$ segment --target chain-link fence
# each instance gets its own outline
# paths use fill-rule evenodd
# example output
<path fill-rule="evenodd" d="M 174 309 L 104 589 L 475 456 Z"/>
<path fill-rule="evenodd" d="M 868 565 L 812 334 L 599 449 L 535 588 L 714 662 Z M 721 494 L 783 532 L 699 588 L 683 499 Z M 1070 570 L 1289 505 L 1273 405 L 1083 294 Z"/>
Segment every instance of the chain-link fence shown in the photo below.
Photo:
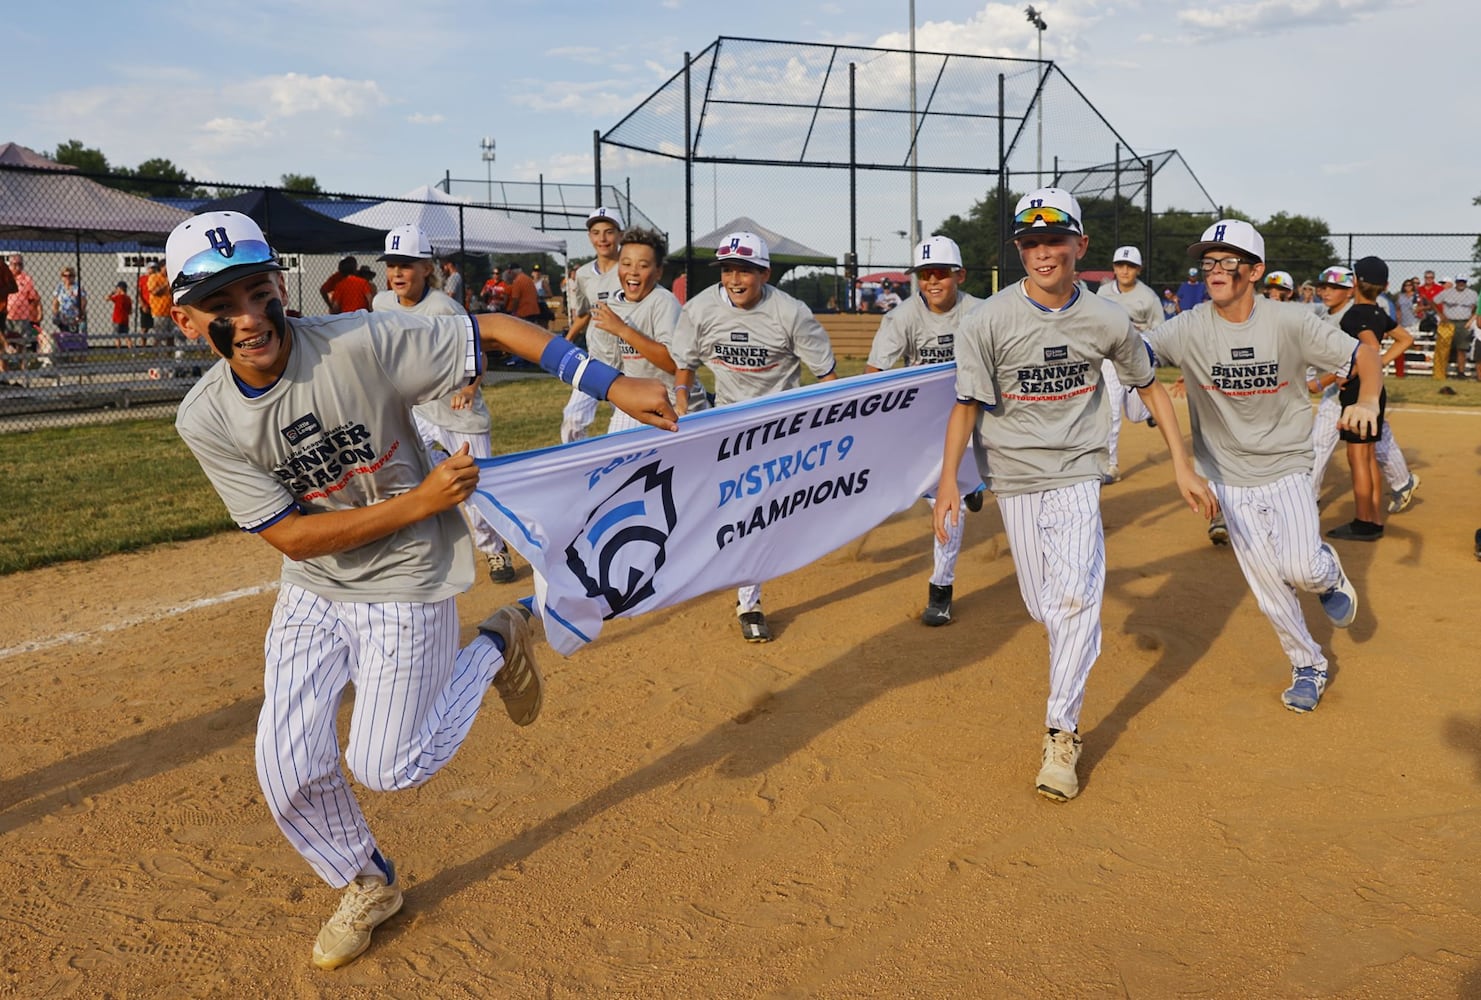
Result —
<path fill-rule="evenodd" d="M 270 188 L 0 166 L 0 260 L 18 262 L 17 293 L 8 297 L 4 341 L 0 359 L 0 432 L 144 415 L 168 415 L 214 359 L 208 345 L 183 337 L 169 317 L 168 281 L 156 277 L 151 296 L 151 267 L 163 275 L 163 245 L 169 230 L 192 213 L 215 207 L 244 211 L 258 221 L 282 258 L 289 310 L 308 316 L 331 313 L 332 287 L 347 257 L 376 290 L 385 288 L 383 265 L 376 263 L 386 230 L 409 221 L 422 225 L 442 259 L 451 261 L 464 290 L 463 301 L 474 312 L 485 307 L 479 293 L 496 267 L 515 261 L 549 276 L 552 294 L 559 291 L 566 247 L 563 235 L 534 231 L 495 209 L 462 201 L 435 189 L 390 198 L 348 194 L 308 195 Z"/>
<path fill-rule="evenodd" d="M 825 254 L 834 265 L 790 276 L 820 297 L 809 304 L 826 309 L 825 291 L 843 310 L 861 307 L 860 277 L 905 269 L 914 236 L 938 231 L 956 237 L 967 259 L 969 290 L 983 294 L 1016 274 L 1017 255 L 1005 252 L 1002 238 L 1014 200 L 1029 189 L 1057 182 L 1080 193 L 1088 227 L 1143 243 L 1153 216 L 1167 212 L 1212 213 L 1216 206 L 1175 151 L 1141 157 L 1051 61 L 724 37 L 686 61 L 679 71 L 599 139 L 602 170 L 627 173 L 633 196 L 658 216 L 683 220 L 683 235 L 672 240 L 689 291 L 713 279 L 696 262 L 706 232 L 741 216 Z"/>

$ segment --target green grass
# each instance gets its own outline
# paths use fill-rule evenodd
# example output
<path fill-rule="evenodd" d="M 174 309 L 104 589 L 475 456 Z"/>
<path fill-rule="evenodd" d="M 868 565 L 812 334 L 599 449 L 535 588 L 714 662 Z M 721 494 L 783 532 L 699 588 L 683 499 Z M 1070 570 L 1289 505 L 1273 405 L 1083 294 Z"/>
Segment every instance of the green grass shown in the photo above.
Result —
<path fill-rule="evenodd" d="M 172 421 L 160 419 L 0 435 L 0 507 L 8 515 L 0 521 L 0 575 L 61 562 L 135 550 L 153 544 L 193 539 L 236 529 L 191 454 L 174 432 Z M 493 417 L 493 447 L 496 455 L 557 444 L 562 409 L 569 396 L 570 388 L 550 378 L 533 378 L 485 387 L 485 398 Z M 1481 383 L 1474 381 L 1439 383 L 1427 378 L 1387 379 L 1392 405 L 1481 406 Z M 841 377 L 859 374 L 865 366 L 861 359 L 844 359 L 838 364 Z M 601 433 L 607 420 L 605 407 L 592 431 Z M 1439 395 L 1441 384 L 1456 390 L 1453 396 Z M 1163 369 L 1159 375 L 1169 381 L 1176 373 Z M 712 387 L 707 371 L 700 377 Z"/>

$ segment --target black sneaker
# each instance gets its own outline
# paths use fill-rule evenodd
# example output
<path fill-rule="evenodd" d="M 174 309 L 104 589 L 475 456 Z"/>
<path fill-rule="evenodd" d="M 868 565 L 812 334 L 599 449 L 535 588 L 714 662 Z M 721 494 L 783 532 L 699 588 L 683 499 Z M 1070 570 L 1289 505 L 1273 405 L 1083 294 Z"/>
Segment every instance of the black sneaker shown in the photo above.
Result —
<path fill-rule="evenodd" d="M 964 499 L 966 508 L 974 513 L 982 510 L 984 499 L 984 489 L 978 489 L 967 495 Z"/>
<path fill-rule="evenodd" d="M 752 611 L 738 614 L 742 636 L 747 642 L 758 643 L 764 643 L 772 641 L 772 634 L 766 622 L 763 612 L 758 609 Z"/>
<path fill-rule="evenodd" d="M 951 610 L 953 591 L 952 585 L 939 586 L 934 584 L 929 584 L 928 603 L 921 616 L 922 623 L 928 626 L 939 626 L 948 624 L 952 621 Z"/>
<path fill-rule="evenodd" d="M 1475 534 L 1475 557 L 1479 560 L 1481 560 L 1481 529 L 1478 529 Z"/>

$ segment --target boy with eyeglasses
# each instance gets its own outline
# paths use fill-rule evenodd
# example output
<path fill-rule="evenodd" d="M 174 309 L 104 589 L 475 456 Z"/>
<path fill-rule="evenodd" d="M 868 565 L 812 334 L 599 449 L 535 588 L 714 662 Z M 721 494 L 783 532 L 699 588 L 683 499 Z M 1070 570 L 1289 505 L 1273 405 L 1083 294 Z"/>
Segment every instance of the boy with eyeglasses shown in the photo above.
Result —
<path fill-rule="evenodd" d="M 836 364 L 828 335 L 805 304 L 768 283 L 771 273 L 768 243 L 759 235 L 745 230 L 729 233 L 717 246 L 715 264 L 720 270 L 720 282 L 692 296 L 683 306 L 669 351 L 676 368 L 674 387 L 676 411 L 685 414 L 697 367 L 703 363 L 715 376 L 715 405 L 722 406 L 797 388 L 801 383 L 801 367 L 805 363 L 819 382 L 836 378 Z M 738 588 L 737 615 L 742 636 L 748 643 L 772 642 L 772 634 L 761 607 L 761 583 Z"/>
<path fill-rule="evenodd" d="M 1186 453 L 1171 399 L 1157 380 L 1148 349 L 1123 308 L 1087 292 L 1075 275 L 1088 246 L 1075 197 L 1060 188 L 1043 188 L 1027 195 L 1016 205 L 1013 238 L 1027 276 L 988 299 L 965 320 L 956 341 L 956 402 L 948 419 L 935 512 L 936 538 L 945 541 L 962 505 L 955 474 L 975 431 L 982 447 L 976 456 L 985 484 L 996 494 L 1024 604 L 1048 632 L 1050 687 L 1036 791 L 1060 803 L 1079 794 L 1076 768 L 1083 744 L 1077 730 L 1088 675 L 1100 651 L 1105 560 L 1100 498 L 1106 459 L 1105 406 L 1101 361 L 1111 359 L 1123 384 L 1133 386 L 1150 409 L 1167 444 L 1180 493 L 1190 508 L 1210 517 L 1216 504 L 1207 484 L 1197 477 Z"/>
<path fill-rule="evenodd" d="M 1195 460 L 1200 472 L 1208 477 L 1226 519 L 1232 548 L 1259 606 L 1275 630 L 1292 669 L 1292 681 L 1280 698 L 1289 710 L 1305 713 L 1315 709 L 1326 686 L 1328 660 L 1306 626 L 1295 592 L 1315 592 L 1334 627 L 1348 628 L 1356 616 L 1357 595 L 1332 548 L 1322 541 L 1311 475 L 1311 411 L 1305 369 L 1360 375 L 1361 394 L 1340 416 L 1341 426 L 1368 434 L 1376 431 L 1382 375 L 1378 352 L 1366 343 L 1355 346 L 1346 334 L 1302 307 L 1257 297 L 1254 290 L 1264 273 L 1264 240 L 1250 223 L 1226 218 L 1209 227 L 1190 250 L 1206 275 L 1211 301 L 1158 326 L 1147 337 L 1160 362 L 1180 366 L 1186 381 Z"/>
<path fill-rule="evenodd" d="M 285 316 L 280 263 L 256 223 L 240 213 L 212 211 L 182 222 L 165 244 L 173 320 L 187 337 L 206 340 L 222 361 L 210 368 L 180 405 L 175 425 L 238 525 L 284 553 L 282 580 L 267 639 L 264 701 L 257 728 L 256 764 L 266 803 L 286 838 L 325 883 L 344 890 L 339 907 L 317 934 L 311 958 L 322 969 L 342 967 L 368 948 L 372 930 L 402 908 L 401 883 L 365 819 L 341 763 L 336 721 L 347 684 L 356 688 L 344 761 L 364 785 L 378 791 L 421 786 L 449 762 L 465 738 L 491 685 L 516 725 L 533 723 L 544 699 L 525 614 L 517 604 L 496 610 L 461 651 L 455 595 L 473 584 L 472 550 L 456 508 L 476 487 L 480 471 L 465 446 L 434 467 L 420 443 L 410 406 L 446 396 L 478 375 L 485 350 L 508 349 L 659 427 L 677 428 L 662 384 L 626 377 L 530 324 L 503 315 L 421 316 L 392 310 L 298 319 Z"/>
<path fill-rule="evenodd" d="M 865 369 L 866 373 L 888 370 L 903 359 L 906 366 L 949 362 L 955 360 L 955 344 L 962 322 L 983 301 L 960 290 L 959 285 L 966 275 L 958 245 L 947 236 L 933 235 L 916 246 L 911 270 L 916 276 L 920 293 L 886 313 L 875 336 Z M 946 539 L 934 539 L 933 570 L 928 582 L 928 603 L 921 616 L 923 625 L 940 626 L 951 623 L 955 567 L 960 553 L 964 521 L 960 518 L 949 523 Z M 965 498 L 969 510 L 981 510 L 983 496 L 980 490 Z M 933 509 L 936 501 L 933 494 L 926 497 Z"/>

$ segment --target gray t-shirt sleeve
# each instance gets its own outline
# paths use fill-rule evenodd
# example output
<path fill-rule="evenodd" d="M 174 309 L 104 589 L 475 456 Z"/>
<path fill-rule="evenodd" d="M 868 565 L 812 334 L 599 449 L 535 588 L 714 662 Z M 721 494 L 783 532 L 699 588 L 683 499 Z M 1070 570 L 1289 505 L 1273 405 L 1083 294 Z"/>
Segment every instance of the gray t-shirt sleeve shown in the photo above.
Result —
<path fill-rule="evenodd" d="M 287 488 L 266 469 L 250 461 L 237 446 L 230 430 L 221 419 L 220 413 L 197 399 L 193 405 L 182 405 L 176 420 L 177 431 L 192 452 L 235 523 L 245 531 L 256 532 L 296 506 L 296 500 Z"/>
<path fill-rule="evenodd" d="M 676 365 L 676 370 L 696 371 L 701 361 L 701 350 L 699 340 L 699 331 L 695 321 L 695 314 L 698 307 L 698 300 L 692 298 L 683 305 L 678 314 L 671 340 L 668 345 L 671 357 Z"/>
<path fill-rule="evenodd" d="M 407 406 L 439 398 L 462 386 L 479 371 L 479 343 L 472 320 L 467 315 L 426 317 L 411 313 L 372 313 L 368 323 L 372 356 L 402 393 Z M 449 382 L 449 372 L 459 373 Z"/>
<path fill-rule="evenodd" d="M 1145 388 L 1155 381 L 1156 375 L 1149 356 L 1148 345 L 1132 321 L 1128 320 L 1125 336 L 1111 345 L 1106 356 L 1111 361 L 1122 384 L 1130 388 Z"/>
<path fill-rule="evenodd" d="M 956 397 L 963 401 L 975 401 L 990 407 L 996 405 L 999 398 L 993 375 L 993 366 L 989 345 L 990 323 L 987 310 L 978 309 L 968 316 L 956 338 Z"/>
<path fill-rule="evenodd" d="M 908 348 L 908 335 L 901 320 L 902 310 L 895 309 L 883 317 L 872 344 L 867 365 L 883 371 L 890 369 L 905 355 Z"/>
<path fill-rule="evenodd" d="M 795 354 L 812 372 L 814 376 L 820 378 L 833 372 L 836 368 L 836 362 L 827 332 L 807 306 L 799 301 L 795 303 L 791 338 Z"/>

